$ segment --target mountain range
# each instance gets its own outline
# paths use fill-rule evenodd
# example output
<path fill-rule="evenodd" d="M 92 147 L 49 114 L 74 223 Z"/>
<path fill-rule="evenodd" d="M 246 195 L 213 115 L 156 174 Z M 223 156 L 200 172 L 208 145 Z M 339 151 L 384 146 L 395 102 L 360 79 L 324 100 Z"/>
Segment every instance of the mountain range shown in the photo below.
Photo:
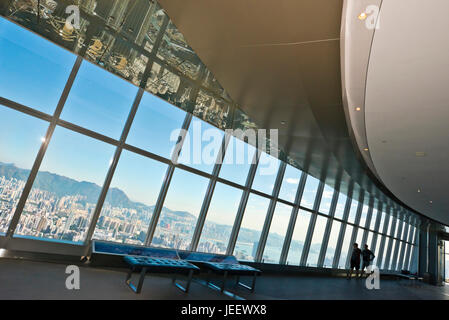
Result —
<path fill-rule="evenodd" d="M 80 195 L 86 197 L 85 202 L 92 203 L 96 203 L 102 188 L 93 182 L 79 181 L 63 176 L 45 171 L 39 171 L 32 187 L 53 193 L 58 197 Z M 125 192 L 117 188 L 110 188 L 107 195 L 106 200 L 112 207 L 134 209 L 138 212 L 152 212 L 154 207 L 138 202 L 133 201 L 127 196 Z M 0 177 L 3 176 L 7 179 L 16 179 L 26 181 L 28 178 L 30 170 L 16 167 L 14 164 L 0 162 Z M 261 232 L 251 229 L 241 228 L 239 234 L 239 240 L 246 242 L 250 242 L 257 241 Z M 196 216 L 186 211 L 176 211 L 163 207 L 162 214 L 167 213 L 172 217 L 176 217 L 179 219 L 196 220 Z M 233 227 L 231 226 L 218 224 L 209 222 L 226 234 Z M 274 233 L 274 238 L 276 242 L 282 242 L 284 238 Z"/>

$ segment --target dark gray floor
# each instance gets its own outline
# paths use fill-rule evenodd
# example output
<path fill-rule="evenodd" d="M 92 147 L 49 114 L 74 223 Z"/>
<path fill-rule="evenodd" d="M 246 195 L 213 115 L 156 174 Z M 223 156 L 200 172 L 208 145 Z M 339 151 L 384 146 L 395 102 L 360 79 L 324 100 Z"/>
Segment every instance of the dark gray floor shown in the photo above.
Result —
<path fill-rule="evenodd" d="M 61 264 L 0 258 L 0 299 L 232 299 L 193 281 L 190 293 L 185 294 L 171 284 L 171 278 L 147 275 L 141 295 L 134 294 L 124 283 L 125 272 L 117 270 L 110 270 L 87 267 L 80 267 L 80 290 L 66 290 L 65 281 L 68 275 L 64 273 L 67 265 Z M 229 284 L 229 290 L 246 299 L 372 299 L 449 299 L 449 287 L 437 287 L 424 284 L 412 285 L 408 281 L 381 280 L 379 290 L 368 290 L 365 286 L 365 280 L 321 277 L 278 276 L 264 275 L 258 279 L 256 293 L 252 294 L 243 289 L 232 287 L 233 283 Z"/>

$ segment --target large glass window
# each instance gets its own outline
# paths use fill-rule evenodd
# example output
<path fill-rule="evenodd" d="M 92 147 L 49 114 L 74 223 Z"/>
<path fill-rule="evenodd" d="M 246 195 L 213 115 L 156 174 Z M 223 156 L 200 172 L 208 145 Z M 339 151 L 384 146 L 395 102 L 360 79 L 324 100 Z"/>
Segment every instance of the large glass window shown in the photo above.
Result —
<path fill-rule="evenodd" d="M 338 218 L 339 219 L 343 219 L 344 212 L 345 206 L 347 200 L 347 196 L 345 194 L 341 193 L 339 193 L 339 195 L 335 211 L 334 217 Z"/>
<path fill-rule="evenodd" d="M 343 242 L 341 250 L 340 259 L 338 264 L 338 268 L 342 269 L 346 268 L 346 263 L 348 256 L 352 251 L 352 245 L 351 240 L 353 229 L 352 225 L 347 225 L 346 228 Z"/>
<path fill-rule="evenodd" d="M 328 244 L 324 262 L 324 267 L 331 268 L 332 266 L 338 239 L 341 227 L 341 222 L 334 220 L 332 224 L 331 231 Z"/>
<path fill-rule="evenodd" d="M 309 209 L 313 209 L 314 201 L 315 201 L 316 195 L 320 181 L 312 176 L 308 175 L 307 176 L 306 182 L 300 205 Z"/>
<path fill-rule="evenodd" d="M 291 264 L 298 265 L 300 262 L 304 244 L 305 239 L 309 225 L 311 216 L 310 212 L 303 210 L 299 210 L 295 225 L 294 231 L 292 236 L 292 240 L 290 246 L 287 258 L 287 264 Z"/>
<path fill-rule="evenodd" d="M 287 165 L 286 168 L 283 179 L 279 195 L 279 198 L 289 201 L 294 203 L 298 187 L 302 172 L 298 169 L 290 165 Z"/>
<path fill-rule="evenodd" d="M 256 172 L 252 186 L 252 189 L 271 195 L 272 193 L 277 175 L 280 162 L 279 160 L 271 156 L 266 153 L 262 152 L 260 156 Z"/>
<path fill-rule="evenodd" d="M 95 239 L 118 242 L 140 244 L 144 243 L 148 228 L 167 168 L 167 165 L 145 157 L 124 150 L 121 156 L 99 217 L 93 237 Z"/>
<path fill-rule="evenodd" d="M 211 173 L 216 162 L 223 142 L 224 132 L 209 124 L 197 118 L 193 117 L 186 137 L 184 141 L 179 159 L 179 163 L 186 165 L 204 172 Z"/>
<path fill-rule="evenodd" d="M 332 200 L 333 195 L 335 190 L 327 185 L 325 185 L 321 199 L 320 207 L 319 208 L 319 212 L 327 215 L 329 212 Z"/>
<path fill-rule="evenodd" d="M 228 245 L 230 235 L 232 230 L 242 194 L 242 190 L 225 185 L 217 182 L 207 214 L 204 226 L 201 235 L 197 250 L 202 252 L 217 253 L 225 253 Z"/>
<path fill-rule="evenodd" d="M 129 144 L 167 158 L 171 157 L 172 151 L 177 141 L 186 115 L 185 111 L 173 106 L 165 101 L 149 93 L 144 93 L 140 103 L 129 133 L 126 142 Z"/>
<path fill-rule="evenodd" d="M 0 233 L 6 232 L 19 200 L 38 151 L 45 133 L 48 123 L 8 108 L 0 106 L 0 135 L 2 138 L 0 140 Z"/>
<path fill-rule="evenodd" d="M 268 198 L 263 197 L 253 194 L 251 194 L 248 200 L 236 243 L 234 250 L 234 255 L 240 260 L 253 261 L 255 257 L 266 215 L 270 201 Z"/>
<path fill-rule="evenodd" d="M 180 169 L 175 169 L 163 207 L 154 236 L 152 240 L 152 245 L 156 246 L 172 248 L 184 250 L 189 249 L 199 213 L 202 205 L 208 184 L 208 180 L 202 177 Z"/>
<path fill-rule="evenodd" d="M 74 64 L 76 56 L 39 36 L 1 17 L 0 18 L 0 96 L 46 113 L 53 114 Z"/>
<path fill-rule="evenodd" d="M 263 258 L 264 262 L 271 263 L 278 263 L 279 261 L 282 249 L 292 210 L 292 207 L 278 202 L 275 209 L 270 228 L 266 243 L 264 250 Z"/>
<path fill-rule="evenodd" d="M 322 245 L 324 233 L 326 228 L 327 220 L 328 219 L 324 217 L 319 215 L 317 217 L 315 226 L 308 255 L 307 261 L 307 265 L 310 266 L 317 266 L 321 247 Z"/>
<path fill-rule="evenodd" d="M 83 127 L 117 139 L 120 137 L 124 125 L 132 105 L 137 93 L 137 87 L 101 68 L 91 63 L 84 61 L 79 70 L 61 114 L 61 119 L 74 123 Z"/>
<path fill-rule="evenodd" d="M 233 136 L 231 136 L 227 147 L 220 171 L 219 176 L 220 177 L 241 185 L 245 185 L 249 170 L 254 157 L 256 151 L 255 147 Z"/>
<path fill-rule="evenodd" d="M 86 232 L 91 220 L 114 150 L 112 146 L 68 130 L 61 127 L 57 127 L 51 140 L 37 176 L 35 180 L 16 229 L 16 235 L 59 240 L 73 242 L 81 242 L 85 240 Z"/>

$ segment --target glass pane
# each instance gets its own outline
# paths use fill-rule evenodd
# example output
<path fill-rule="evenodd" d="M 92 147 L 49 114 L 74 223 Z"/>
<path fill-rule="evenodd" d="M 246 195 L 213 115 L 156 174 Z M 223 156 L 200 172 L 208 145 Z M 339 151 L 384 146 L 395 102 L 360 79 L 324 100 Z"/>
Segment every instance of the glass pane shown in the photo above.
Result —
<path fill-rule="evenodd" d="M 397 240 L 393 239 L 392 240 L 391 248 L 390 259 L 388 268 L 389 270 L 393 269 L 394 263 L 395 265 L 395 259 L 394 261 L 395 255 L 395 249 L 397 244 Z"/>
<path fill-rule="evenodd" d="M 357 200 L 353 199 L 352 199 L 351 203 L 350 210 L 347 221 L 350 223 L 355 223 L 355 219 L 357 214 L 358 204 L 359 204 Z"/>
<path fill-rule="evenodd" d="M 181 33 L 177 29 L 175 25 L 170 20 L 157 53 L 157 57 L 163 60 L 181 73 L 193 79 L 197 79 L 199 76 L 202 64 L 200 60 L 193 50 L 189 46 Z"/>
<path fill-rule="evenodd" d="M 196 118 L 193 118 L 190 125 L 180 153 L 179 162 L 180 163 L 207 173 L 211 173 L 216 162 L 223 142 L 224 132 L 205 122 Z"/>
<path fill-rule="evenodd" d="M 231 187 L 221 183 L 217 183 L 213 195 L 208 211 L 197 250 L 202 252 L 217 253 L 224 254 L 226 251 L 230 236 L 234 223 L 236 214 L 238 209 L 242 194 L 242 190 Z"/>
<path fill-rule="evenodd" d="M 91 63 L 85 61 L 81 66 L 66 102 L 61 115 L 61 119 L 68 121 L 83 127 L 117 139 L 119 139 L 130 110 L 137 93 L 137 87 L 101 68 Z"/>
<path fill-rule="evenodd" d="M 327 215 L 329 214 L 330 206 L 331 206 L 332 198 L 334 193 L 334 189 L 326 185 L 325 186 L 323 192 L 319 209 L 319 212 Z"/>
<path fill-rule="evenodd" d="M 406 222 L 404 222 L 403 231 L 402 240 L 407 242 L 408 240 L 408 238 L 410 230 L 410 225 Z"/>
<path fill-rule="evenodd" d="M 272 193 L 277 175 L 280 162 L 279 160 L 263 152 L 262 151 L 259 161 L 254 179 L 252 186 L 252 189 L 271 195 Z"/>
<path fill-rule="evenodd" d="M 353 228 L 351 225 L 347 225 L 346 228 L 343 242 L 340 257 L 338 268 L 343 269 L 347 268 L 346 267 L 346 263 L 348 255 L 348 251 L 349 253 L 352 248 L 351 238 L 352 236 Z"/>
<path fill-rule="evenodd" d="M 390 215 L 388 217 L 388 224 L 387 231 L 387 235 L 391 235 L 393 231 L 392 229 L 393 225 L 393 221 L 394 217 Z"/>
<path fill-rule="evenodd" d="M 311 214 L 310 212 L 303 210 L 299 210 L 295 225 L 295 228 L 292 236 L 292 240 L 290 246 L 287 259 L 287 264 L 299 265 L 301 258 L 302 253 L 305 239 L 309 225 Z"/>
<path fill-rule="evenodd" d="M 318 215 L 317 218 L 312 238 L 309 253 L 308 252 L 307 265 L 310 266 L 317 266 L 318 261 L 321 247 L 322 246 L 323 238 L 326 226 L 327 220 L 327 218 Z"/>
<path fill-rule="evenodd" d="M 192 86 L 184 78 L 179 76 L 168 70 L 163 66 L 155 62 L 151 66 L 150 76 L 148 77 L 145 89 L 157 96 L 161 97 L 164 100 L 184 110 L 193 110 L 193 104 L 191 100 L 192 90 Z"/>
<path fill-rule="evenodd" d="M 386 214 L 384 211 L 380 214 L 382 214 L 378 230 L 377 231 L 381 233 L 383 233 L 384 229 L 384 225 L 386 216 Z"/>
<path fill-rule="evenodd" d="M 373 208 L 371 219 L 370 226 L 369 225 L 370 230 L 375 230 L 375 226 L 377 218 L 377 213 L 378 213 L 376 208 Z"/>
<path fill-rule="evenodd" d="M 341 219 L 343 219 L 344 212 L 345 206 L 347 200 L 347 196 L 345 194 L 341 193 L 340 192 L 338 199 L 338 200 L 335 211 L 334 217 Z"/>
<path fill-rule="evenodd" d="M 47 122 L 35 118 L 5 107 L 0 106 L 0 146 L 0 233 L 6 233 L 8 227 L 17 205 L 37 154 L 48 126 Z"/>
<path fill-rule="evenodd" d="M 0 96 L 46 113 L 53 114 L 74 64 L 76 56 L 35 34 L 0 17 Z"/>
<path fill-rule="evenodd" d="M 96 227 L 93 237 L 95 239 L 118 242 L 137 244 L 144 244 L 145 239 L 148 228 L 167 168 L 167 165 L 151 159 L 124 150 L 120 158 L 99 218 Z"/>
<path fill-rule="evenodd" d="M 222 129 L 227 129 L 230 125 L 230 121 L 229 117 L 230 107 L 228 103 L 220 97 L 216 97 L 204 90 L 200 90 L 198 94 L 193 113 L 194 115 L 203 120 L 213 124 Z"/>
<path fill-rule="evenodd" d="M 186 114 L 184 111 L 149 93 L 144 93 L 126 141 L 129 144 L 148 151 L 166 158 L 171 158 L 172 149 L 174 148 L 178 139 Z"/>
<path fill-rule="evenodd" d="M 377 235 L 377 240 L 376 244 L 375 251 L 374 250 L 375 257 L 373 261 L 373 265 L 377 265 L 375 266 L 379 267 L 378 262 L 377 264 L 379 253 L 380 245 L 382 240 L 382 236 L 381 235 Z"/>
<path fill-rule="evenodd" d="M 363 235 L 365 230 L 361 228 L 358 228 L 356 239 L 356 243 L 357 243 L 359 248 L 362 248 L 363 242 L 362 244 Z"/>
<path fill-rule="evenodd" d="M 329 268 L 333 267 L 332 266 L 338 239 L 341 227 L 341 223 L 338 221 L 334 220 L 332 224 L 331 231 L 329 238 L 327 249 L 324 262 L 324 267 Z"/>
<path fill-rule="evenodd" d="M 317 190 L 319 185 L 319 180 L 309 175 L 307 175 L 306 183 L 305 186 L 300 205 L 309 209 L 313 209 L 314 202 L 316 197 Z"/>
<path fill-rule="evenodd" d="M 202 177 L 180 169 L 175 169 L 164 204 L 153 239 L 151 244 L 155 246 L 172 248 L 184 250 L 189 249 L 198 216 L 200 212 L 208 184 L 208 180 Z"/>
<path fill-rule="evenodd" d="M 245 185 L 250 167 L 253 160 L 256 149 L 255 147 L 235 137 L 231 136 L 225 154 L 220 171 L 219 177 L 241 185 Z"/>
<path fill-rule="evenodd" d="M 280 190 L 279 197 L 280 198 L 294 203 L 298 187 L 302 172 L 298 169 L 290 165 L 287 165 L 286 168 Z"/>
<path fill-rule="evenodd" d="M 252 194 L 250 194 L 243 218 L 234 250 L 234 255 L 238 258 L 236 259 L 247 261 L 254 260 L 260 238 L 261 231 L 264 223 L 270 200 L 267 198 Z"/>
<path fill-rule="evenodd" d="M 361 227 L 365 227 L 366 225 L 366 221 L 369 208 L 369 206 L 365 204 L 364 204 L 362 208 L 362 210 L 359 225 Z"/>
<path fill-rule="evenodd" d="M 381 269 L 387 269 L 388 267 L 386 265 L 386 260 L 388 248 L 390 240 L 390 238 L 389 237 L 385 237 L 385 244 L 383 252 L 382 266 Z"/>
<path fill-rule="evenodd" d="M 263 258 L 263 262 L 270 263 L 279 263 L 281 253 L 292 210 L 292 207 L 278 202 L 275 209 L 266 243 L 264 250 Z"/>
<path fill-rule="evenodd" d="M 396 223 L 395 230 L 393 236 L 397 238 L 400 238 L 400 231 L 401 231 L 400 229 L 402 221 L 398 218 L 396 218 Z"/>
<path fill-rule="evenodd" d="M 366 240 L 365 244 L 368 245 L 368 248 L 371 249 L 372 241 L 373 237 L 373 233 L 372 232 L 368 232 L 367 240 Z M 360 248 L 363 250 L 364 248 L 365 247 Z"/>
<path fill-rule="evenodd" d="M 396 267 L 395 265 L 395 270 L 400 270 L 402 266 L 401 256 L 403 245 L 404 243 L 402 241 L 398 241 L 399 243 L 398 249 Z"/>
<path fill-rule="evenodd" d="M 103 66 L 108 70 L 138 85 L 140 84 L 148 59 L 142 52 L 151 51 L 156 37 L 164 16 L 161 12 L 156 4 L 149 1 L 138 1 L 128 2 L 124 1 L 120 2 L 113 2 L 107 0 L 95 1 L 83 1 L 79 4 L 92 15 L 91 17 L 81 14 L 81 30 L 88 29 L 87 33 L 92 35 L 92 37 L 87 36 L 89 42 L 83 44 L 88 46 L 85 56 L 86 58 Z M 104 27 L 98 25 L 98 17 L 107 25 Z M 82 35 L 78 41 L 82 43 L 86 40 L 86 36 Z M 89 22 L 83 19 L 88 17 Z M 56 10 L 63 12 L 65 10 Z"/>
<path fill-rule="evenodd" d="M 17 235 L 59 240 L 78 243 L 85 240 L 86 232 L 92 217 L 115 147 L 57 126 L 33 186 L 16 229 Z"/>

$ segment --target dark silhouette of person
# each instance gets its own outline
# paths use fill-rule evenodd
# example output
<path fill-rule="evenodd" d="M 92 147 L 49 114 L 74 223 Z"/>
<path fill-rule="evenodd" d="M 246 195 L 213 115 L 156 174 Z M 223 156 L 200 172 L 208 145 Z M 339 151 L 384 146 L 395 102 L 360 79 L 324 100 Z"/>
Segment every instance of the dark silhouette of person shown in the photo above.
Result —
<path fill-rule="evenodd" d="M 356 277 L 358 277 L 360 266 L 360 261 L 361 251 L 359 247 L 358 249 L 358 244 L 354 242 L 353 247 L 350 263 L 350 270 L 349 270 L 347 275 L 347 279 L 351 279 L 353 270 L 356 269 Z"/>
<path fill-rule="evenodd" d="M 364 273 L 365 268 L 368 268 L 371 264 L 375 257 L 374 253 L 370 250 L 369 249 L 367 244 L 365 244 L 364 249 L 361 253 L 362 255 L 362 266 L 361 273 L 360 277 L 362 277 Z"/>

